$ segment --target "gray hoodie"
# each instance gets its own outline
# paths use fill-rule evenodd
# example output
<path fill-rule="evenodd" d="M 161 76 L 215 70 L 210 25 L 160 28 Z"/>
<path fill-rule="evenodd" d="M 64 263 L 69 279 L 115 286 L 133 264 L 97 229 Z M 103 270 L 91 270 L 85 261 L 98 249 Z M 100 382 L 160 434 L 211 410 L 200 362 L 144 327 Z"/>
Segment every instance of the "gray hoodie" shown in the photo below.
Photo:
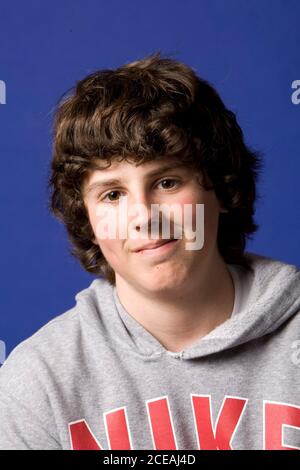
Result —
<path fill-rule="evenodd" d="M 277 449 L 300 448 L 300 272 L 296 266 L 249 252 L 255 275 L 248 274 L 234 265 L 228 265 L 233 276 L 236 295 L 234 314 L 225 322 L 179 353 L 170 352 L 123 308 L 120 302 L 115 288 L 102 278 L 95 279 L 89 287 L 76 294 L 74 307 L 53 319 L 12 351 L 0 370 L 0 449 L 74 449 L 139 450 L 254 449 Z"/>

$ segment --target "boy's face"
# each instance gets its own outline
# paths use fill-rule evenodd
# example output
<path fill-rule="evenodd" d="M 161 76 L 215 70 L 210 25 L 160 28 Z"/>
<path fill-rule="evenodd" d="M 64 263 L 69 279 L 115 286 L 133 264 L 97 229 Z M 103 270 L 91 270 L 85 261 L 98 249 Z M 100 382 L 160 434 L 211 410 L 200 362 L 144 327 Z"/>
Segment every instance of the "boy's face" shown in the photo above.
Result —
<path fill-rule="evenodd" d="M 82 186 L 84 200 L 95 237 L 93 241 L 98 244 L 105 258 L 116 274 L 116 284 L 120 276 L 125 283 L 154 292 L 178 288 L 186 282 L 192 282 L 200 273 L 202 265 L 210 262 L 216 254 L 217 246 L 217 236 L 219 212 L 224 211 L 220 206 L 214 191 L 206 191 L 200 186 L 195 170 L 185 165 L 177 166 L 177 160 L 172 159 L 148 162 L 138 166 L 125 161 L 114 161 L 108 169 L 95 170 L 88 175 Z M 162 211 L 160 217 L 154 216 L 155 212 L 150 213 L 153 204 L 166 208 L 175 204 L 182 218 L 177 218 L 172 210 Z M 200 240 L 201 236 L 195 235 L 196 231 L 204 237 L 203 244 L 200 249 L 186 249 L 187 244 L 195 247 L 200 245 L 195 243 L 196 239 Z M 175 227 L 182 229 L 177 241 L 165 243 L 176 235 Z M 201 211 L 196 214 L 197 208 L 196 204 L 204 205 L 204 227 Z M 159 244 L 162 240 L 165 244 L 150 250 L 149 244 Z M 165 232 L 163 223 L 169 228 L 170 232 Z M 104 184 L 108 180 L 118 180 L 120 181 Z M 185 232 L 184 226 L 190 228 L 190 232 Z M 162 171 L 167 164 L 171 169 Z M 190 238 L 191 229 L 194 233 L 194 238 Z M 136 250 L 147 245 L 148 249 Z"/>

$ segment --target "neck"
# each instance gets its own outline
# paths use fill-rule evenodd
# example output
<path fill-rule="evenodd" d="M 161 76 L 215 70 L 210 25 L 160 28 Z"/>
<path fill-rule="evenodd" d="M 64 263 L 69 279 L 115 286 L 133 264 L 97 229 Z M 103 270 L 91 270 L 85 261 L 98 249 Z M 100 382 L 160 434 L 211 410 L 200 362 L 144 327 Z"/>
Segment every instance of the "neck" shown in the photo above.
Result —
<path fill-rule="evenodd" d="M 221 256 L 217 253 L 213 260 L 201 272 L 193 273 L 192 279 L 188 280 L 180 291 L 159 295 L 156 291 L 155 295 L 147 295 L 129 284 L 122 278 L 116 275 L 116 288 L 119 299 L 126 311 L 148 331 L 169 351 L 178 352 L 207 334 L 230 317 L 233 309 L 234 301 L 234 286 L 230 272 Z"/>

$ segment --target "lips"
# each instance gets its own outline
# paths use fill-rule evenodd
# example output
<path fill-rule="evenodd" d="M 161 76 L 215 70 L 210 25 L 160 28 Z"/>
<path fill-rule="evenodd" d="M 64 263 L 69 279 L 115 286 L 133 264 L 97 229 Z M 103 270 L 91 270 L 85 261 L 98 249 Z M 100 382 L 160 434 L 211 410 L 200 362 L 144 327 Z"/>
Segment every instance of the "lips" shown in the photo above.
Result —
<path fill-rule="evenodd" d="M 170 242 L 174 240 L 175 239 L 167 239 L 163 240 L 157 240 L 157 241 L 152 243 L 146 244 L 135 249 L 134 252 L 138 252 L 144 250 L 148 250 L 157 248 Z"/>

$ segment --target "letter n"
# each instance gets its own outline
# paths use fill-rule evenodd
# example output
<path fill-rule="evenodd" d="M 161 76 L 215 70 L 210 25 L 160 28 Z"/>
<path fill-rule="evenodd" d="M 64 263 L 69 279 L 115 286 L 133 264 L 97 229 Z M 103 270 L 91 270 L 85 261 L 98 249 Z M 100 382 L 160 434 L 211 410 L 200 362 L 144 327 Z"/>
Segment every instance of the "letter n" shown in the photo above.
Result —
<path fill-rule="evenodd" d="M 69 423 L 69 432 L 71 444 L 71 450 L 102 450 L 100 445 L 91 431 L 86 421 L 84 419 L 75 422 Z"/>

